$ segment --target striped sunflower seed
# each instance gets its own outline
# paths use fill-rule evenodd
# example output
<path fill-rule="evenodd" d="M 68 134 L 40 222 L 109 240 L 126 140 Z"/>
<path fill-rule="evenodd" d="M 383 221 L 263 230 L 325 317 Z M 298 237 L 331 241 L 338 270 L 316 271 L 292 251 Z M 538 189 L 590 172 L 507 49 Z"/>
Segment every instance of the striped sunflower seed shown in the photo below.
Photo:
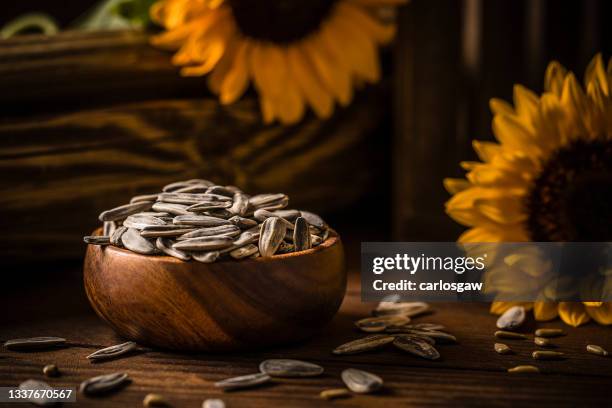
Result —
<path fill-rule="evenodd" d="M 214 200 L 210 200 L 206 201 L 199 201 L 193 204 L 186 208 L 189 212 L 196 213 L 210 211 L 223 210 L 231 208 L 232 203 L 228 201 Z"/>
<path fill-rule="evenodd" d="M 224 196 L 230 198 L 234 197 L 235 191 L 224 186 L 214 185 L 207 190 L 207 194 L 214 194 Z"/>
<path fill-rule="evenodd" d="M 253 374 L 231 378 L 220 381 L 215 383 L 215 387 L 224 389 L 225 390 L 232 390 L 237 389 L 248 388 L 260 385 L 269 382 L 271 378 L 270 376 L 264 373 L 256 373 L 258 374 Z"/>
<path fill-rule="evenodd" d="M 252 244 L 249 244 L 242 247 L 235 249 L 230 252 L 230 256 L 235 259 L 241 259 L 249 257 L 253 255 L 258 252 L 258 248 L 257 246 Z"/>
<path fill-rule="evenodd" d="M 257 220 L 262 222 L 269 218 L 275 217 L 279 219 L 285 225 L 287 229 L 291 229 L 291 231 L 294 227 L 294 224 L 287 220 L 283 218 L 277 216 L 275 212 L 269 211 L 265 209 L 259 209 L 254 212 L 253 217 Z"/>
<path fill-rule="evenodd" d="M 131 228 L 127 228 L 129 229 L 123 233 L 121 237 L 121 241 L 124 247 L 134 252 L 141 254 L 147 255 L 159 253 L 156 247 L 151 241 L 146 238 L 142 237 L 139 230 Z"/>
<path fill-rule="evenodd" d="M 220 226 L 200 228 L 186 233 L 180 236 L 177 240 L 181 241 L 194 238 L 206 237 L 217 236 L 223 236 L 232 237 L 241 234 L 241 229 L 234 225 L 218 225 Z"/>
<path fill-rule="evenodd" d="M 372 335 L 343 344 L 334 349 L 332 353 L 337 355 L 354 354 L 360 353 L 380 348 L 394 341 L 395 336 L 379 334 L 377 335 Z"/>
<path fill-rule="evenodd" d="M 394 338 L 393 345 L 400 349 L 408 352 L 412 354 L 426 359 L 433 360 L 439 359 L 440 355 L 436 348 L 425 339 L 419 336 L 401 335 Z"/>
<path fill-rule="evenodd" d="M 116 358 L 123 355 L 131 352 L 137 348 L 137 344 L 131 340 L 127 342 L 123 343 L 104 348 L 97 351 L 87 356 L 87 359 L 94 361 L 99 361 Z"/>
<path fill-rule="evenodd" d="M 174 193 L 182 193 L 201 194 L 205 194 L 209 187 L 205 185 L 201 184 L 195 184 L 187 186 L 171 191 Z"/>
<path fill-rule="evenodd" d="M 522 306 L 515 306 L 510 308 L 501 315 L 497 320 L 496 324 L 499 329 L 506 330 L 514 330 L 521 326 L 524 322 L 526 317 L 525 308 Z"/>
<path fill-rule="evenodd" d="M 197 252 L 191 253 L 192 258 L 197 261 L 203 263 L 212 263 L 216 261 L 219 257 L 219 251 L 212 251 L 208 252 Z"/>
<path fill-rule="evenodd" d="M 156 246 L 160 251 L 169 256 L 179 259 L 183 261 L 189 261 L 191 258 L 190 254 L 186 252 L 173 248 L 174 242 L 166 238 L 159 237 L 156 241 Z"/>
<path fill-rule="evenodd" d="M 289 199 L 285 194 L 280 193 L 278 194 L 260 194 L 249 198 L 249 205 L 255 209 L 279 210 L 284 208 L 288 205 Z"/>
<path fill-rule="evenodd" d="M 386 302 L 382 301 L 384 302 L 380 302 L 374 312 L 375 315 L 379 315 L 400 314 L 405 316 L 412 317 L 429 311 L 429 304 L 422 302 Z"/>
<path fill-rule="evenodd" d="M 326 222 L 318 215 L 314 213 L 307 211 L 302 211 L 304 210 L 300 211 L 300 216 L 304 218 L 308 223 L 309 225 L 313 226 L 322 230 L 326 230 L 328 228 Z"/>
<path fill-rule="evenodd" d="M 204 215 L 180 215 L 175 217 L 173 223 L 176 225 L 187 225 L 207 227 L 212 227 L 224 225 L 232 225 L 228 220 L 222 219 L 216 217 Z"/>
<path fill-rule="evenodd" d="M 111 244 L 110 237 L 108 236 L 86 236 L 82 238 L 84 242 L 91 245 L 109 245 Z"/>
<path fill-rule="evenodd" d="M 396 315 L 391 315 L 387 316 L 373 317 L 361 319 L 355 322 L 356 327 L 365 332 L 383 332 L 389 327 L 394 325 L 399 326 L 408 323 L 410 320 L 410 318 L 406 316 Z"/>
<path fill-rule="evenodd" d="M 186 251 L 208 251 L 226 248 L 232 245 L 233 241 L 231 237 L 223 236 L 207 236 L 203 237 L 193 238 L 177 242 L 173 244 L 173 248 L 176 249 Z"/>
<path fill-rule="evenodd" d="M 117 221 L 122 220 L 133 214 L 138 213 L 142 211 L 149 211 L 152 207 L 152 202 L 136 202 L 117 207 L 103 212 L 99 216 L 99 221 Z"/>
<path fill-rule="evenodd" d="M 121 239 L 122 235 L 126 232 L 128 228 L 124 226 L 119 226 L 114 232 L 111 236 L 110 239 L 110 243 L 115 246 L 121 246 L 123 245 Z"/>
<path fill-rule="evenodd" d="M 105 221 L 103 224 L 103 233 L 102 235 L 110 237 L 113 233 L 117 227 L 116 223 L 113 221 Z"/>
<path fill-rule="evenodd" d="M 152 209 L 156 211 L 162 212 L 166 212 L 175 215 L 191 215 L 192 213 L 187 210 L 188 206 L 177 204 L 165 203 L 161 202 L 157 202 L 153 204 Z"/>
<path fill-rule="evenodd" d="M 494 346 L 494 350 L 499 354 L 505 355 L 509 354 L 513 354 L 513 352 L 511 348 L 507 345 L 503 343 L 495 343 Z"/>
<path fill-rule="evenodd" d="M 233 204 L 228 209 L 229 212 L 238 216 L 243 216 L 247 213 L 249 205 L 249 199 L 247 195 L 242 193 L 235 193 L 233 196 Z"/>
<path fill-rule="evenodd" d="M 116 390 L 125 385 L 130 381 L 128 374 L 120 372 L 93 377 L 82 382 L 79 387 L 79 392 L 80 392 L 86 395 L 96 395 L 105 393 Z"/>
<path fill-rule="evenodd" d="M 590 344 L 586 346 L 586 348 L 587 352 L 598 355 L 603 356 L 608 356 L 609 353 L 605 349 L 600 346 L 592 344 Z"/>
<path fill-rule="evenodd" d="M 295 247 L 295 251 L 301 251 L 309 249 L 312 247 L 310 232 L 308 222 L 302 217 L 298 217 L 295 222 L 294 227 L 293 236 L 293 240 Z"/>
<path fill-rule="evenodd" d="M 130 203 L 146 202 L 150 202 L 152 203 L 156 201 L 157 199 L 158 194 L 148 194 L 146 195 L 142 195 L 134 196 L 130 201 Z"/>
<path fill-rule="evenodd" d="M 128 217 L 124 220 L 123 225 L 127 227 L 136 229 L 141 230 L 148 227 L 159 226 L 163 226 L 167 224 L 164 220 L 157 217 L 149 216 L 147 215 L 135 214 Z"/>
<path fill-rule="evenodd" d="M 298 360 L 288 359 L 270 359 L 262 362 L 259 367 L 261 372 L 273 377 L 309 377 L 318 376 L 322 374 L 324 370 L 321 366 L 311 363 Z"/>
<path fill-rule="evenodd" d="M 255 220 L 235 215 L 228 219 L 228 221 L 234 225 L 242 229 L 247 229 L 258 225 L 258 222 Z"/>
<path fill-rule="evenodd" d="M 57 397 L 53 399 L 52 395 L 54 390 L 55 389 L 45 382 L 37 380 L 29 379 L 19 384 L 19 390 L 24 391 L 26 396 L 26 400 L 31 403 L 40 406 L 52 406 L 57 404 Z"/>
<path fill-rule="evenodd" d="M 275 254 L 283 240 L 286 230 L 286 225 L 277 217 L 273 217 L 265 219 L 261 226 L 261 231 L 259 239 L 259 251 L 262 257 L 269 257 Z"/>
<path fill-rule="evenodd" d="M 140 231 L 140 236 L 147 238 L 172 237 L 181 237 L 196 230 L 196 227 L 170 224 L 172 225 L 167 225 L 152 227 L 148 227 Z"/>
<path fill-rule="evenodd" d="M 4 347 L 10 350 L 37 350 L 53 348 L 66 344 L 66 339 L 58 337 L 33 337 L 31 338 L 21 338 L 8 340 L 4 343 Z"/>
<path fill-rule="evenodd" d="M 364 394 L 374 392 L 382 388 L 383 384 L 382 378 L 366 371 L 350 368 L 342 371 L 341 377 L 347 388 L 356 393 Z"/>

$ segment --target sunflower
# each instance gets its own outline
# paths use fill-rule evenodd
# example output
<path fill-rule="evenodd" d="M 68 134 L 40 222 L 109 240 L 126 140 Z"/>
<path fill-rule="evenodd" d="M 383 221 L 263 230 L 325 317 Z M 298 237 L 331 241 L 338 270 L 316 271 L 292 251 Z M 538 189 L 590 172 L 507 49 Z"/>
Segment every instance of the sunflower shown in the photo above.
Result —
<path fill-rule="evenodd" d="M 403 4 L 406 0 L 276 0 L 272 1 L 240 0 L 161 0 L 151 7 L 151 18 L 167 30 L 152 39 L 153 45 L 179 51 L 173 56 L 173 63 L 182 67 L 181 74 L 187 76 L 198 76 L 208 74 L 208 85 L 212 92 L 218 95 L 222 104 L 230 104 L 241 98 L 251 82 L 257 90 L 264 122 L 269 123 L 278 120 L 285 124 L 295 123 L 302 118 L 308 104 L 319 118 L 328 118 L 333 112 L 335 103 L 345 106 L 352 102 L 354 87 L 367 83 L 374 83 L 380 79 L 380 69 L 377 51 L 378 46 L 390 42 L 394 35 L 395 25 L 382 23 L 374 14 L 379 9 Z"/>
<path fill-rule="evenodd" d="M 539 96 L 522 86 L 516 85 L 513 92 L 514 106 L 499 99 L 492 99 L 489 104 L 493 113 L 492 129 L 497 142 L 474 141 L 473 146 L 480 161 L 460 163 L 467 172 L 466 179 L 444 179 L 445 188 L 454 196 L 446 203 L 446 211 L 453 219 L 470 228 L 457 239 L 459 243 L 536 242 L 612 241 L 612 218 L 610 208 L 612 198 L 612 58 L 606 68 L 601 55 L 597 55 L 587 67 L 583 89 L 573 73 L 569 72 L 557 62 L 550 63 L 545 74 L 544 93 Z M 536 320 L 550 320 L 558 316 L 569 325 L 578 326 L 592 319 L 601 324 L 612 325 L 612 302 L 563 302 L 537 301 L 520 303 L 533 310 Z M 492 302 L 491 313 L 501 314 L 517 302 Z M 533 266 L 538 254 L 518 254 L 511 261 L 518 264 L 529 257 Z M 547 265 L 540 263 L 537 268 L 531 268 L 531 273 L 541 274 L 547 272 Z M 517 285 L 517 281 L 496 282 L 492 279 L 493 285 Z M 543 294 L 538 299 L 551 299 Z M 608 284 L 604 290 L 611 291 Z"/>

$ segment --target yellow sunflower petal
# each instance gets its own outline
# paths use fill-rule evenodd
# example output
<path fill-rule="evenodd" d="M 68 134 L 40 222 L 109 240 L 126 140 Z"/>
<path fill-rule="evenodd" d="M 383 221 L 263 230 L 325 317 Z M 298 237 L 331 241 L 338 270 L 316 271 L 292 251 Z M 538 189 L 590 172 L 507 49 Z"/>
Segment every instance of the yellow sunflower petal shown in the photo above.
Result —
<path fill-rule="evenodd" d="M 472 143 L 473 147 L 481 161 L 486 163 L 491 161 L 495 156 L 501 152 L 502 146 L 496 143 L 491 142 L 487 142 L 474 140 Z"/>
<path fill-rule="evenodd" d="M 485 216 L 495 222 L 501 224 L 517 224 L 523 222 L 527 218 L 523 208 L 522 200 L 518 197 L 506 197 L 502 198 L 497 198 L 479 199 L 475 201 L 474 207 Z"/>
<path fill-rule="evenodd" d="M 507 102 L 501 99 L 497 98 L 492 98 L 489 102 L 490 108 L 494 115 L 502 114 L 511 116 L 515 114 L 514 108 Z"/>
<path fill-rule="evenodd" d="M 524 230 L 520 227 L 508 228 L 493 228 L 475 227 L 467 230 L 456 240 L 461 243 L 485 243 L 508 242 L 520 242 L 527 241 L 528 237 Z"/>
<path fill-rule="evenodd" d="M 556 95 L 560 96 L 563 88 L 563 84 L 567 71 L 560 63 L 556 61 L 552 61 L 548 66 L 545 73 L 545 81 L 544 88 L 547 92 L 551 92 Z"/>
<path fill-rule="evenodd" d="M 608 325 L 612 324 L 612 302 L 604 302 L 599 306 L 586 306 L 586 311 L 594 320 L 600 324 L 604 325 Z"/>
<path fill-rule="evenodd" d="M 379 59 L 377 53 L 376 45 L 356 23 L 349 19 L 345 19 L 339 16 L 328 25 L 330 32 L 335 38 L 334 44 L 343 50 L 347 60 L 351 62 L 351 67 L 353 71 L 368 82 L 373 83 L 378 81 L 381 76 Z"/>
<path fill-rule="evenodd" d="M 346 106 L 352 100 L 352 91 L 350 78 L 343 70 L 339 68 L 328 54 L 328 52 L 320 47 L 311 39 L 304 42 L 304 51 L 306 55 L 312 63 L 322 81 L 327 89 L 331 92 L 341 105 Z"/>
<path fill-rule="evenodd" d="M 538 111 L 538 106 L 539 100 L 535 93 L 521 85 L 515 85 L 513 89 L 513 97 L 517 115 L 523 119 L 523 123 L 531 125 L 534 117 L 535 117 Z"/>
<path fill-rule="evenodd" d="M 554 319 L 558 316 L 558 304 L 555 302 L 538 301 L 534 303 L 534 316 L 536 320 L 541 321 L 546 321 Z"/>
<path fill-rule="evenodd" d="M 289 66 L 293 76 L 302 93 L 318 117 L 325 118 L 330 117 L 333 111 L 333 99 L 330 93 L 324 88 L 318 75 L 308 60 L 304 56 L 299 47 L 289 47 L 288 54 Z"/>
<path fill-rule="evenodd" d="M 231 67 L 225 76 L 220 86 L 220 100 L 222 104 L 230 104 L 234 102 L 242 96 L 248 87 L 249 79 L 249 58 L 250 42 L 243 40 L 236 51 L 233 63 Z"/>
<path fill-rule="evenodd" d="M 455 194 L 468 188 L 471 186 L 471 183 L 464 179 L 450 178 L 446 178 L 443 180 L 443 184 L 446 190 L 451 194 Z"/>
<path fill-rule="evenodd" d="M 586 310 L 585 306 L 579 302 L 560 302 L 558 308 L 558 313 L 561 318 L 565 323 L 574 327 L 577 327 L 588 322 L 590 319 L 590 317 Z"/>
<path fill-rule="evenodd" d="M 597 83 L 598 87 L 603 91 L 603 94 L 607 96 L 610 95 L 610 85 L 608 82 L 607 74 L 606 72 L 601 53 L 599 53 L 592 59 L 587 68 L 585 74 L 585 85 L 589 86 L 588 85 L 592 83 Z"/>
<path fill-rule="evenodd" d="M 361 5 L 370 7 L 387 6 L 399 6 L 408 3 L 409 0 L 349 0 L 350 2 Z"/>
<path fill-rule="evenodd" d="M 336 7 L 340 13 L 340 11 L 349 18 L 372 38 L 374 38 L 378 43 L 383 44 L 389 43 L 395 35 L 396 31 L 395 25 L 383 24 L 381 23 L 358 7 L 348 2 L 339 2 Z"/>

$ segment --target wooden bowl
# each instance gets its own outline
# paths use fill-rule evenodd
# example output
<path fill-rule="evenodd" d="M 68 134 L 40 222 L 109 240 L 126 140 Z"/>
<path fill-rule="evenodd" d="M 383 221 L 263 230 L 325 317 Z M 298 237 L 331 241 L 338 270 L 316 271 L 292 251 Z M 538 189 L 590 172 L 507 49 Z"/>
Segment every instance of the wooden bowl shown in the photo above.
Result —
<path fill-rule="evenodd" d="M 259 348 L 299 341 L 311 336 L 331 319 L 337 311 L 345 294 L 346 276 L 342 243 L 338 235 L 334 233 L 318 247 L 301 252 L 237 261 L 228 260 L 205 264 L 193 261 L 185 262 L 166 256 L 145 256 L 112 246 L 88 246 L 84 266 L 84 284 L 89 301 L 99 316 L 109 323 L 119 335 L 142 344 L 171 349 L 189 351 L 227 351 Z"/>

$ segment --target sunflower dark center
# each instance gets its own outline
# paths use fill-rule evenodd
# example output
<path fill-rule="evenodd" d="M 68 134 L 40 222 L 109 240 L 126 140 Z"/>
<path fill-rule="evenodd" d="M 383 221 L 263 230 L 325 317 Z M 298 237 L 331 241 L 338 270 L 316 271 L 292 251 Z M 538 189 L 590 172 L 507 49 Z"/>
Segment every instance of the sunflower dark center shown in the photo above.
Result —
<path fill-rule="evenodd" d="M 557 151 L 544 166 L 542 172 L 535 181 L 526 201 L 528 214 L 527 227 L 533 241 L 581 242 L 598 241 L 612 241 L 612 212 L 609 207 L 612 202 L 612 141 L 601 138 L 593 141 L 578 140 Z"/>
<path fill-rule="evenodd" d="M 270 41 L 275 43 L 284 44 L 299 40 L 318 29 L 321 23 L 329 15 L 336 0 L 228 0 L 234 17 L 241 32 L 246 36 L 256 39 Z"/>

